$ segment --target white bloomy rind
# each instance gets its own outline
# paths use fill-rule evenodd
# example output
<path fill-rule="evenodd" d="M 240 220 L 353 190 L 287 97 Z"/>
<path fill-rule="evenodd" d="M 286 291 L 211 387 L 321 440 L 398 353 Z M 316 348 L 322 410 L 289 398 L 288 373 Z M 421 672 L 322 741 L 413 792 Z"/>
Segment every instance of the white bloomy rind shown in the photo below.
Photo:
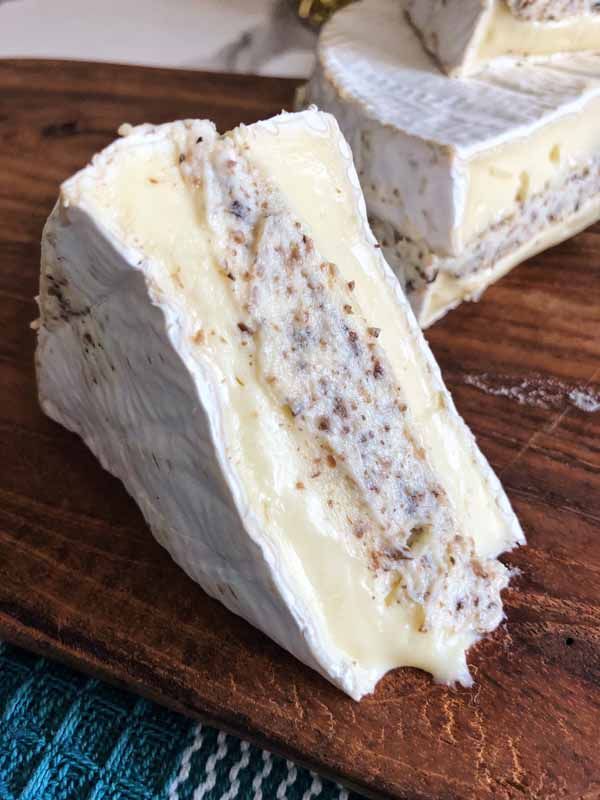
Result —
<path fill-rule="evenodd" d="M 251 507 L 238 464 L 226 445 L 232 412 L 223 398 L 224 378 L 201 357 L 192 343 L 202 323 L 177 292 L 165 292 L 165 266 L 148 255 L 146 244 L 117 226 L 109 210 L 99 215 L 93 192 L 114 182 L 121 158 L 134 152 L 158 154 L 193 150 L 194 142 L 217 140 L 211 122 L 190 121 L 123 130 L 127 135 L 93 158 L 92 164 L 65 183 L 43 234 L 40 315 L 36 358 L 40 403 L 49 416 L 80 435 L 108 471 L 120 478 L 139 505 L 155 537 L 204 590 L 258 628 L 356 700 L 369 693 L 387 670 L 404 662 L 427 667 L 440 679 L 470 681 L 463 650 L 479 637 L 470 634 L 445 666 L 444 650 L 416 662 L 368 658 L 362 663 L 339 646 L 322 610 L 330 598 L 319 596 L 301 566 L 294 570 L 293 544 L 279 542 Z M 367 224 L 364 202 L 348 148 L 331 116 L 310 111 L 295 115 L 283 115 L 240 132 L 249 142 L 263 132 L 276 136 L 292 127 L 335 140 L 354 195 L 350 200 L 362 227 L 363 242 L 380 273 L 376 280 L 387 285 L 390 299 L 409 334 L 402 347 L 415 358 L 414 392 L 423 387 L 440 399 L 448 422 L 443 437 L 452 460 L 464 457 L 497 529 L 489 542 L 479 529 L 477 552 L 489 559 L 525 540 L 502 488 L 455 409 L 435 363 L 394 276 L 377 249 Z M 470 486 L 467 474 L 458 476 L 466 495 L 454 499 L 468 510 Z M 355 557 L 338 568 L 358 569 Z M 168 225 L 167 219 L 156 219 L 156 225 Z"/>
<path fill-rule="evenodd" d="M 177 123 L 158 126 L 139 126 L 94 157 L 92 164 L 63 185 L 60 198 L 44 229 L 40 302 L 42 324 L 53 301 L 52 288 L 45 279 L 47 272 L 66 284 L 60 294 L 77 316 L 68 324 L 43 324 L 39 331 L 36 358 L 40 404 L 50 417 L 80 435 L 105 468 L 123 482 L 140 507 L 156 539 L 169 551 L 175 561 L 207 592 L 357 700 L 372 689 L 381 676 L 364 670 L 329 648 L 322 631 L 317 631 L 313 612 L 299 603 L 299 592 L 288 585 L 286 572 L 247 504 L 239 477 L 225 451 L 223 429 L 227 408 L 220 403 L 215 378 L 189 351 L 194 329 L 182 311 L 153 290 L 153 275 L 161 269 L 139 250 L 117 238 L 86 209 L 85 191 L 80 193 L 80 182 L 97 182 L 121 150 L 150 142 L 156 147 L 170 143 L 172 136 L 189 137 L 189 130 Z M 109 342 L 112 346 L 105 358 L 106 346 L 94 353 L 93 364 L 84 358 L 87 334 L 92 342 Z M 205 122 L 191 128 L 207 135 Z M 159 375 L 148 367 L 159 366 Z"/>
<path fill-rule="evenodd" d="M 589 0 L 546 0 L 531 3 L 513 0 L 509 3 L 504 0 L 407 0 L 406 7 L 409 18 L 421 37 L 425 47 L 436 59 L 446 73 L 454 77 L 463 77 L 473 73 L 498 58 L 539 58 L 561 53 L 591 52 L 600 51 L 600 12 Z"/>

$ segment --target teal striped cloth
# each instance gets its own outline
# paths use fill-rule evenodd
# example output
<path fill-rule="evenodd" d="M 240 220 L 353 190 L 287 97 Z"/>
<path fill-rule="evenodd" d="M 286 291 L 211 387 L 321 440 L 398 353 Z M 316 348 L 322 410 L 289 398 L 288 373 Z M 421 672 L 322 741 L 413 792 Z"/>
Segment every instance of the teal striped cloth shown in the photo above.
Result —
<path fill-rule="evenodd" d="M 14 647 L 0 641 L 0 800 L 234 800 L 314 800 L 360 800 L 359 796 L 244 741 L 195 722 L 141 698 Z"/>

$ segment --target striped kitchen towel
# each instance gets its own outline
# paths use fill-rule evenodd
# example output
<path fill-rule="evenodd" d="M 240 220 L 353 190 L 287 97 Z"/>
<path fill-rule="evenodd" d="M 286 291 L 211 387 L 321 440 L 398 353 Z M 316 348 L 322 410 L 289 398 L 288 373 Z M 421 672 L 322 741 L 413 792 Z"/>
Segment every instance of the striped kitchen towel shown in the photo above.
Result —
<path fill-rule="evenodd" d="M 199 724 L 155 704 L 0 641 L 0 800 L 235 800 L 314 800 L 360 800 L 360 797 L 287 761 L 210 727 Z"/>

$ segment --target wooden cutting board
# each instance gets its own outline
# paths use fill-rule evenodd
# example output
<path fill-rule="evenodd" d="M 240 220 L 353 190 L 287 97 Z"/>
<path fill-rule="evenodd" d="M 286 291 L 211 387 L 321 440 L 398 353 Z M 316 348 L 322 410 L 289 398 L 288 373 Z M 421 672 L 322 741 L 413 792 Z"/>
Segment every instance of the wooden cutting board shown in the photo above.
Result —
<path fill-rule="evenodd" d="M 600 413 L 597 409 L 600 391 L 600 226 L 522 265 L 488 292 L 479 304 L 465 304 L 427 333 L 460 410 L 502 479 L 526 531 L 530 544 L 506 559 L 522 573 L 506 593 L 507 623 L 469 654 L 477 685 L 471 690 L 436 686 L 426 674 L 407 669 L 387 675 L 374 695 L 356 704 L 207 596 L 179 570 L 151 536 L 135 506 L 120 484 L 102 469 L 78 438 L 42 416 L 37 404 L 33 365 L 34 337 L 28 326 L 35 313 L 40 234 L 61 182 L 113 138 L 120 122 L 161 122 L 182 117 L 211 117 L 222 130 L 292 107 L 293 81 L 79 63 L 0 61 L 0 637 L 63 660 L 192 715 L 196 715 L 335 777 L 372 796 L 420 800 L 600 797 Z"/>

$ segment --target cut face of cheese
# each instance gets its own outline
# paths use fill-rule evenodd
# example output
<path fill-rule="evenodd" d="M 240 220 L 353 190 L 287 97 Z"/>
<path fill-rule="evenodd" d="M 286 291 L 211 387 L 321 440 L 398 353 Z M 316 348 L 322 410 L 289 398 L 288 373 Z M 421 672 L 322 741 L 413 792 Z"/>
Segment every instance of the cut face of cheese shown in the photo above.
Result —
<path fill-rule="evenodd" d="M 576 17 L 580 15 L 597 11 L 600 4 L 597 0 L 506 0 L 507 5 L 512 13 L 516 18 L 541 22 L 546 21 L 562 21 Z"/>
<path fill-rule="evenodd" d="M 420 35 L 425 46 L 448 74 L 457 77 L 473 73 L 486 64 L 500 57 L 520 58 L 549 56 L 554 54 L 588 51 L 600 52 L 600 5 L 589 0 L 581 0 L 528 2 L 522 0 L 435 0 L 407 0 L 407 11 L 411 21 Z"/>
<path fill-rule="evenodd" d="M 416 322 L 369 229 L 350 152 L 332 116 L 313 111 L 283 116 L 220 136 L 209 121 L 191 121 L 132 129 L 66 183 L 44 233 L 37 361 L 41 405 L 50 416 L 80 434 L 108 470 L 120 477 L 140 506 L 156 538 L 202 587 L 354 698 L 367 694 L 389 669 L 408 664 L 431 672 L 438 680 L 469 682 L 465 650 L 502 620 L 501 592 L 509 575 L 496 556 L 523 541 L 522 532 L 499 483 L 455 409 Z"/>
<path fill-rule="evenodd" d="M 304 92 L 304 101 L 334 113 L 351 145 L 374 230 L 410 298 L 421 325 L 426 326 L 462 300 L 476 298 L 484 288 L 525 258 L 580 230 L 600 216 L 600 54 L 557 57 L 544 64 L 516 65 L 510 62 L 483 70 L 475 79 L 452 81 L 442 74 L 425 51 L 396 0 L 367 0 L 338 12 L 321 33 L 316 70 Z"/>

